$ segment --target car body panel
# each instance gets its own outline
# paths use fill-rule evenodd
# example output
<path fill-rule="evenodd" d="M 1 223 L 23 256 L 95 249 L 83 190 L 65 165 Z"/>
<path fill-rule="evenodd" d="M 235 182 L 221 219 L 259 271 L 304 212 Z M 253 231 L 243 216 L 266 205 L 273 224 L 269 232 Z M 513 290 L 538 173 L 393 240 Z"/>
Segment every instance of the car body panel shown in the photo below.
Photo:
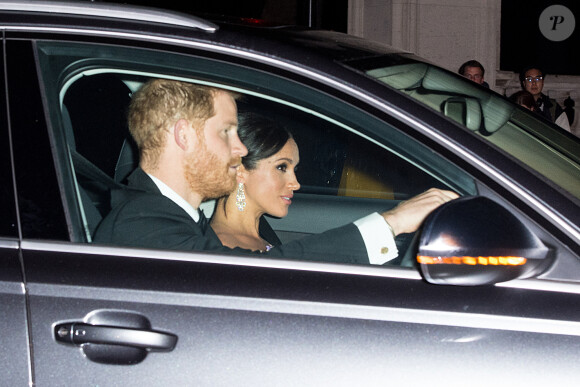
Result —
<path fill-rule="evenodd" d="M 20 270 L 18 242 L 0 239 L 0 304 L 2 308 L 0 315 L 0 330 L 2 334 L 0 338 L 0 360 L 4 366 L 4 371 L 0 379 L 1 384 L 25 385 L 29 382 L 32 371 L 29 367 L 31 363 L 31 353 L 29 353 L 29 339 L 27 319 L 28 313 L 24 285 Z"/>
<path fill-rule="evenodd" d="M 292 261 L 285 263 L 291 267 L 282 269 L 274 262 L 248 258 L 244 261 L 205 254 L 129 251 L 123 260 L 95 246 L 91 255 L 65 252 L 66 246 L 53 245 L 51 253 L 46 245 L 27 242 L 24 253 L 28 269 L 33 334 L 37 348 L 35 369 L 37 378 L 55 383 L 64 379 L 74 384 L 81 380 L 96 384 L 130 375 L 131 384 L 166 384 L 225 385 L 233 383 L 290 385 L 328 383 L 346 385 L 362 380 L 371 384 L 380 384 L 384 380 L 413 385 L 412 374 L 418 370 L 456 386 L 476 375 L 491 375 L 483 379 L 471 380 L 470 384 L 500 382 L 509 376 L 528 383 L 552 380 L 567 380 L 577 372 L 561 365 L 576 352 L 580 338 L 578 316 L 571 316 L 580 295 L 494 287 L 470 288 L 428 285 L 419 278 L 398 278 L 398 269 L 376 270 L 377 276 L 356 276 L 346 265 L 335 265 L 347 273 L 324 273 L 306 270 Z M 77 348 L 55 343 L 47 322 L 81 320 L 90 313 L 102 309 L 116 309 L 139 313 L 149 318 L 155 329 L 178 335 L 177 348 L 171 352 L 150 353 L 142 363 L 130 366 L 110 366 L 105 380 L 99 371 L 105 366 L 89 362 Z M 449 376 L 449 362 L 462 364 Z M 60 366 L 51 361 L 55 357 L 69 359 Z M 542 349 L 548 342 L 552 349 L 548 357 Z M 432 359 L 435 352 L 443 365 Z M 72 368 L 80 372 L 66 374 Z"/>

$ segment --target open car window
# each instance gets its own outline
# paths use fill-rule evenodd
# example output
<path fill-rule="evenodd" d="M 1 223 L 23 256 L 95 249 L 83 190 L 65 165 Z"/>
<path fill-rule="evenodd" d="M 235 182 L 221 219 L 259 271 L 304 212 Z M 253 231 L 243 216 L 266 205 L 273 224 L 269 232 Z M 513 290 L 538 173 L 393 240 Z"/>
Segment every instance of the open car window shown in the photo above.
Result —
<path fill-rule="evenodd" d="M 126 177 L 138 164 L 137 152 L 128 133 L 126 115 L 132 93 L 150 78 L 167 78 L 225 88 L 241 94 L 238 104 L 239 112 L 251 111 L 266 115 L 287 127 L 294 135 L 300 150 L 300 164 L 297 175 L 302 187 L 296 194 L 288 216 L 283 219 L 268 219 L 283 242 L 347 224 L 374 211 L 383 211 L 433 186 L 471 195 L 477 194 L 475 182 L 471 177 L 456 166 L 392 126 L 340 100 L 292 81 L 230 64 L 200 57 L 105 46 L 38 42 L 39 55 L 52 115 L 55 142 L 62 150 L 61 165 L 71 167 L 63 173 L 67 186 L 64 190 L 73 221 L 74 242 L 91 242 L 96 227 L 111 209 L 110 191 L 126 184 Z"/>

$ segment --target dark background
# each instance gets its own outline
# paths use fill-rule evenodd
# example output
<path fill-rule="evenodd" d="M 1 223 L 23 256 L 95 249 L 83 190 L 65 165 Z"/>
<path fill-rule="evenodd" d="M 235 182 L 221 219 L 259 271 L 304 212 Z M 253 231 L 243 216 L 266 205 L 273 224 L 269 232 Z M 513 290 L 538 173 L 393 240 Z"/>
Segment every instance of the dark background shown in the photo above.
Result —
<path fill-rule="evenodd" d="M 540 0 L 502 0 L 501 9 L 501 35 L 500 58 L 500 70 L 520 72 L 524 68 L 531 65 L 540 67 L 543 71 L 549 74 L 570 75 L 580 75 L 580 61 L 578 53 L 580 46 L 580 35 L 578 31 L 580 20 L 580 0 L 558 0 L 554 1 Z M 576 27 L 572 35 L 566 40 L 559 42 L 553 42 L 544 37 L 539 28 L 538 23 L 539 17 L 543 10 L 549 6 L 558 4 L 570 8 L 576 19 Z"/>
<path fill-rule="evenodd" d="M 576 53 L 580 48 L 580 34 L 577 27 L 569 38 L 560 42 L 554 42 L 544 37 L 538 26 L 539 16 L 547 6 L 559 4 L 570 9 L 580 24 L 580 0 L 501 0 L 501 11 L 500 70 L 518 72 L 530 65 L 539 67 L 548 74 L 571 75 L 580 75 L 580 59 Z M 347 32 L 348 0 L 184 0 L 95 0 L 160 7 L 188 13 L 211 19 L 233 20 L 250 19 L 255 23 L 266 25 L 298 25 Z"/>
<path fill-rule="evenodd" d="M 170 9 L 210 18 L 214 16 L 223 19 L 255 19 L 254 22 L 260 22 L 266 25 L 297 25 L 337 31 L 347 33 L 347 16 L 348 0 L 176 0 L 100 0 L 106 2 L 125 3 Z"/>

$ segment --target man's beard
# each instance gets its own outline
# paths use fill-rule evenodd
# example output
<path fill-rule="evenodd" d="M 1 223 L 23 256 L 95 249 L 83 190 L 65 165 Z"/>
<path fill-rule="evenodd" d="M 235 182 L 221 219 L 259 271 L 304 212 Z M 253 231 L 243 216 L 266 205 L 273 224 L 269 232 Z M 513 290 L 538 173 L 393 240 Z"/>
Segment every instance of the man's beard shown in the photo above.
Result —
<path fill-rule="evenodd" d="M 231 193 L 235 187 L 236 183 L 236 175 L 229 173 L 231 165 L 240 165 L 240 159 L 233 159 L 226 163 L 221 160 L 213 153 L 208 150 L 204 141 L 200 150 L 193 154 L 189 154 L 185 160 L 184 173 L 187 180 L 192 191 L 202 196 L 202 201 L 218 198 Z"/>

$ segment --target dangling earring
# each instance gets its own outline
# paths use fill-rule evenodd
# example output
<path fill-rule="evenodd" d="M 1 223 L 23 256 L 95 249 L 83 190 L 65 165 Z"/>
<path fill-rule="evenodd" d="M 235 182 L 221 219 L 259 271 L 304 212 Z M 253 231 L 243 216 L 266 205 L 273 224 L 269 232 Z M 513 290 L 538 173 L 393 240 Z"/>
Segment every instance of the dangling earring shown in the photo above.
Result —
<path fill-rule="evenodd" d="M 236 207 L 237 207 L 239 211 L 244 211 L 246 204 L 246 200 L 244 188 L 244 184 L 240 182 L 237 189 L 236 196 Z"/>

